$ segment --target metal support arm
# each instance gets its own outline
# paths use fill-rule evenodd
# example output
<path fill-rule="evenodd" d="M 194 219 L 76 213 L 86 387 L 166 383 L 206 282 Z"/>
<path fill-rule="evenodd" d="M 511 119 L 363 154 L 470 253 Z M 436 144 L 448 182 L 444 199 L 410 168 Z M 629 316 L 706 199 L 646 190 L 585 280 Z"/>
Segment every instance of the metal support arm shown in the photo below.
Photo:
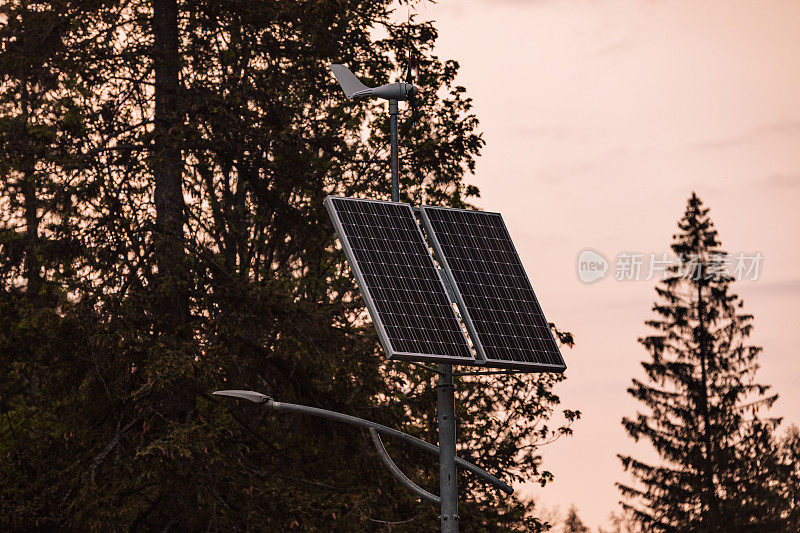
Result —
<path fill-rule="evenodd" d="M 395 429 L 360 418 L 328 410 L 295 404 L 275 401 L 270 397 L 254 391 L 230 390 L 215 391 L 212 395 L 225 396 L 248 400 L 258 404 L 271 411 L 301 414 L 321 417 L 359 427 L 369 430 L 373 429 L 379 433 L 388 436 L 395 437 L 435 455 L 439 456 L 439 448 L 429 443 Z M 455 461 L 457 466 L 473 473 L 494 487 L 509 495 L 514 493 L 513 488 L 496 477 L 477 466 L 461 458 L 456 456 Z"/>
<path fill-rule="evenodd" d="M 416 484 L 403 473 L 396 465 L 388 454 L 384 446 L 376 429 L 372 426 L 369 430 L 379 456 L 384 464 L 390 471 L 404 486 L 424 499 L 438 505 L 441 503 L 441 498 L 427 491 Z"/>

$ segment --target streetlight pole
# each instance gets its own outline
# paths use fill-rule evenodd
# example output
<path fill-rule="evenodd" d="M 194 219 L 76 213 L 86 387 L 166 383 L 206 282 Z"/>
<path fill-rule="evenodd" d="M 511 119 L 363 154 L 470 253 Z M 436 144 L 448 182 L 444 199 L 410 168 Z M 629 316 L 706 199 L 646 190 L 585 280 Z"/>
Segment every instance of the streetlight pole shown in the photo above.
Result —
<path fill-rule="evenodd" d="M 446 533 L 458 533 L 458 503 L 456 457 L 456 437 L 455 400 L 452 369 L 452 364 L 438 364 L 439 374 L 437 392 L 437 410 L 439 441 L 440 508 L 441 532 Z"/>
<path fill-rule="evenodd" d="M 455 399 L 452 368 L 452 364 L 442 364 L 438 366 L 439 373 L 437 389 L 437 414 L 439 441 L 440 507 L 441 532 L 446 533 L 458 533 L 458 503 L 456 457 L 456 438 Z M 390 120 L 391 183 L 391 199 L 395 202 L 400 202 L 399 187 L 399 154 L 397 126 L 398 102 L 395 98 L 388 101 Z"/>
<path fill-rule="evenodd" d="M 458 533 L 458 512 L 455 401 L 452 364 L 442 364 L 438 366 L 437 405 L 437 413 L 439 436 L 440 504 L 441 531 L 448 533 Z M 351 73 L 344 65 L 334 64 L 330 67 L 348 98 L 381 98 L 387 100 L 390 123 L 391 196 L 393 202 L 400 202 L 399 185 L 399 154 L 397 125 L 398 105 L 399 100 L 406 100 L 415 109 L 414 98 L 420 90 L 410 83 L 399 82 L 372 88 L 366 86 Z"/>
<path fill-rule="evenodd" d="M 400 202 L 399 189 L 399 156 L 397 123 L 398 107 L 398 100 L 394 99 L 388 100 L 390 120 L 390 134 L 391 156 L 391 198 L 393 202 Z"/>

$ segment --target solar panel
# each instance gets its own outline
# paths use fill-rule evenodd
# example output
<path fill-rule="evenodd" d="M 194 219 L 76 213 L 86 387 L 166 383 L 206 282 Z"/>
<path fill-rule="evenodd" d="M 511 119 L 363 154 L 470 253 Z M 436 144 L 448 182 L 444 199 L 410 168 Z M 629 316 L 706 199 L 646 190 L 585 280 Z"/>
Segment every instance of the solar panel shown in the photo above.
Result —
<path fill-rule="evenodd" d="M 543 371 L 562 372 L 566 367 L 501 215 L 496 213 L 425 206 L 421 207 L 421 217 L 438 259 L 454 288 L 461 313 L 479 356 L 489 366 Z"/>
<path fill-rule="evenodd" d="M 328 196 L 325 203 L 343 247 L 385 351 L 389 357 L 408 360 L 475 364 L 475 359 L 416 219 L 409 204 Z"/>

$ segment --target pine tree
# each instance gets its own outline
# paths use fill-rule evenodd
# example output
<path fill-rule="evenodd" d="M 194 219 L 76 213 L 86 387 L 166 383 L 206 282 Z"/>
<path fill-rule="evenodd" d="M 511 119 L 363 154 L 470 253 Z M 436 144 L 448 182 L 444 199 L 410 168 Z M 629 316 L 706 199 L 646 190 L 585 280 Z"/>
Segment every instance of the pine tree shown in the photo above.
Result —
<path fill-rule="evenodd" d="M 670 267 L 656 289 L 659 299 L 652 309 L 657 316 L 645 323 L 656 331 L 638 341 L 649 351 L 650 359 L 642 363 L 649 382 L 634 379 L 628 392 L 648 409 L 632 418 L 624 417 L 621 423 L 632 438 L 648 440 L 662 458 L 662 464 L 652 466 L 631 456 L 619 456 L 625 469 L 638 480 L 637 484 L 617 484 L 624 498 L 623 505 L 647 530 L 678 531 L 732 531 L 749 528 L 780 530 L 780 516 L 775 514 L 774 497 L 763 492 L 770 492 L 769 474 L 759 464 L 759 449 L 779 422 L 775 419 L 758 419 L 758 410 L 772 406 L 778 395 L 767 395 L 769 387 L 754 382 L 760 348 L 746 343 L 752 328 L 753 317 L 743 312 L 741 299 L 731 291 L 732 278 L 726 271 L 726 257 L 720 246 L 717 231 L 699 197 L 694 192 L 689 199 L 685 213 L 679 222 L 672 249 L 679 261 Z"/>
<path fill-rule="evenodd" d="M 573 503 L 569 508 L 567 516 L 564 522 L 563 533 L 588 533 L 589 529 L 578 516 L 576 507 Z"/>

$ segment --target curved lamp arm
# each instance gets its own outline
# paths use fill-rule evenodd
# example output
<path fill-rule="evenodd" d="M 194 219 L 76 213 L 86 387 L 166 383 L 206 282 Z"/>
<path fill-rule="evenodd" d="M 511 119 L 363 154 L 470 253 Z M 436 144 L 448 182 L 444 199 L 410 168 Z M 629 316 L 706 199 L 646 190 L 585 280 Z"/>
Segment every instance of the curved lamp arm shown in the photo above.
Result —
<path fill-rule="evenodd" d="M 374 444 L 379 455 L 384 464 L 399 481 L 407 488 L 422 498 L 438 505 L 441 503 L 441 498 L 431 493 L 420 487 L 407 477 L 396 465 L 388 454 L 375 428 L 371 427 L 369 430 Z"/>
<path fill-rule="evenodd" d="M 265 395 L 254 391 L 236 390 L 214 391 L 213 395 L 230 397 L 247 400 L 258 404 L 271 411 L 302 414 L 321 417 L 370 430 L 388 436 L 395 437 L 435 455 L 439 454 L 439 447 L 429 443 L 395 429 L 360 418 L 336 412 L 318 408 L 283 402 L 277 402 Z M 494 487 L 509 495 L 515 492 L 513 488 L 496 477 L 477 466 L 459 457 L 455 457 L 456 465 L 475 474 Z M 396 466 L 392 461 L 395 469 L 409 482 L 413 484 Z M 393 469 L 384 460 L 384 464 L 394 473 Z M 418 490 L 426 492 L 418 486 L 414 485 Z M 381 442 L 380 448 L 386 453 Z M 428 493 L 430 495 L 438 499 L 438 497 Z M 378 449 L 379 456 L 382 450 Z M 397 478 L 405 484 L 404 480 Z M 391 458 L 386 455 L 391 463 Z M 412 488 L 413 492 L 418 492 Z"/>

